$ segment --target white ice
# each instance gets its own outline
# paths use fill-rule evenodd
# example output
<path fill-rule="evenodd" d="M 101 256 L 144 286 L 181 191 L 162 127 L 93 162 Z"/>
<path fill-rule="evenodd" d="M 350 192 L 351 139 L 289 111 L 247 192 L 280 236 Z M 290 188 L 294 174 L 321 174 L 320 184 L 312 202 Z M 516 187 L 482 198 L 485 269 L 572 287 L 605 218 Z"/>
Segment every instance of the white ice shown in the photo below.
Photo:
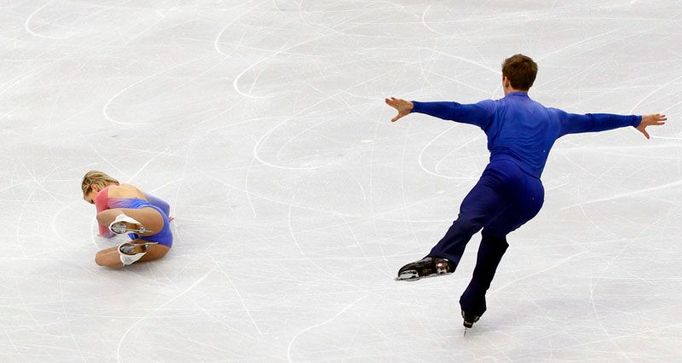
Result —
<path fill-rule="evenodd" d="M 393 362 L 678 361 L 682 359 L 681 189 L 682 179 L 682 4 L 679 0 L 477 1 L 395 1 L 271 0 L 233 1 L 20 0 L 3 2 L 0 9 L 0 247 L 0 362 L 88 361 Z M 535 57 L 541 70 L 530 97 L 571 112 L 666 113 L 670 121 L 647 141 L 633 129 L 567 137 L 557 142 L 545 171 L 546 204 L 538 217 L 508 237 L 511 245 L 488 295 L 488 311 L 464 338 L 458 300 L 472 272 L 480 236 L 474 236 L 455 275 L 411 283 L 393 281 L 399 266 L 424 256 L 457 216 L 459 204 L 487 163 L 485 137 L 478 128 L 414 114 L 391 125 L 392 110 L 382 102 L 384 97 L 468 102 L 501 97 L 500 64 L 504 58 L 519 52 Z M 164 260 L 115 271 L 95 265 L 94 253 L 117 242 L 97 237 L 94 208 L 81 199 L 80 178 L 89 169 L 100 169 L 172 203 L 174 248 Z"/>

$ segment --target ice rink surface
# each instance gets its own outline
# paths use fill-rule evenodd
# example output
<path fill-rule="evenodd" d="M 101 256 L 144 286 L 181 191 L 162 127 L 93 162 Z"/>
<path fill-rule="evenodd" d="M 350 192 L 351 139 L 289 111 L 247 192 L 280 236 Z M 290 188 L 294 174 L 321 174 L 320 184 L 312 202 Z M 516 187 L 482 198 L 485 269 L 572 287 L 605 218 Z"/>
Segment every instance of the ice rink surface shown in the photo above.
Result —
<path fill-rule="evenodd" d="M 43 0 L 2 2 L 0 13 L 0 190 L 2 230 L 0 264 L 0 362 L 136 362 L 149 361 L 310 362 L 333 361 L 364 362 L 673 362 L 682 360 L 681 200 L 682 196 L 682 3 L 677 0 L 643 1 L 315 1 Z M 649 142 L 633 129 L 569 136 L 558 140 L 543 175 L 547 199 L 539 217 L 509 236 L 510 246 L 488 295 L 488 311 L 465 337 L 457 303 L 472 271 L 480 236 L 474 236 L 455 275 L 410 283 L 393 281 L 399 266 L 424 256 L 457 216 L 459 204 L 485 167 L 488 155 L 483 132 L 475 127 L 414 114 L 392 125 L 393 111 L 382 102 L 387 95 L 418 100 L 455 100 L 465 103 L 502 96 L 499 67 L 504 58 L 519 52 L 532 56 L 541 68 L 530 97 L 571 112 L 667 113 L 669 124 L 652 130 Z M 79 185 L 84 172 L 97 168 L 171 202 L 175 245 L 167 258 L 116 272 L 95 265 L 94 253 L 126 239 L 107 240 L 97 236 L 94 208 L 83 201 Z"/>

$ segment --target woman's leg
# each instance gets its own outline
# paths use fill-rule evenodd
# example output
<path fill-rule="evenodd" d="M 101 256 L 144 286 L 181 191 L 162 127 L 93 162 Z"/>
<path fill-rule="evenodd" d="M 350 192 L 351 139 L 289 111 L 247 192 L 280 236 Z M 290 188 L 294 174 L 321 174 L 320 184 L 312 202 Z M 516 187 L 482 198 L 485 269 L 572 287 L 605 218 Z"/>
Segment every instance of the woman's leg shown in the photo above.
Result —
<path fill-rule="evenodd" d="M 141 223 L 145 228 L 148 231 L 144 233 L 138 233 L 139 236 L 150 236 L 158 233 L 164 228 L 164 220 L 159 211 L 150 207 L 137 209 L 119 208 L 105 210 L 97 214 L 97 219 L 100 225 L 109 226 L 113 222 L 116 217 L 122 213 L 131 217 Z"/>
<path fill-rule="evenodd" d="M 99 251 L 96 255 L 95 260 L 98 265 L 116 269 L 121 268 L 124 266 L 120 259 L 120 255 L 118 251 L 118 247 L 112 247 Z M 164 245 L 158 244 L 153 245 L 147 245 L 147 251 L 138 262 L 143 262 L 156 260 L 165 256 L 171 248 Z M 130 242 L 132 243 L 139 244 L 150 243 L 142 239 L 137 239 Z"/>
<path fill-rule="evenodd" d="M 113 268 L 119 268 L 124 267 L 122 263 L 119 256 L 118 247 L 111 247 L 97 252 L 95 257 L 95 261 L 97 265 L 102 266 Z"/>

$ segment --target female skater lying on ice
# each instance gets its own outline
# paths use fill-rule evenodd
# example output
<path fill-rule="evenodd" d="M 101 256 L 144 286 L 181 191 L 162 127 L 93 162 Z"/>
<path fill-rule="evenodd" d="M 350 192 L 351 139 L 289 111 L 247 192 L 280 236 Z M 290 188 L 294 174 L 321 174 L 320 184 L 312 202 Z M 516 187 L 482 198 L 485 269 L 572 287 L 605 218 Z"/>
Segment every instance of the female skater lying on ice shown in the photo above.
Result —
<path fill-rule="evenodd" d="M 490 161 L 478 182 L 464 199 L 461 205 L 459 215 L 445 235 L 422 260 L 409 263 L 398 271 L 398 280 L 415 280 L 430 276 L 437 276 L 454 272 L 468 242 L 473 235 L 482 229 L 482 238 L 472 279 L 459 300 L 465 327 L 470 328 L 486 310 L 485 296 L 500 261 L 508 246 L 506 236 L 530 220 L 539 212 L 544 200 L 544 190 L 540 178 L 552 146 L 557 139 L 568 134 L 604 131 L 628 126 L 635 128 L 648 139 L 647 127 L 663 125 L 667 117 L 659 114 L 644 115 L 570 114 L 558 109 L 545 107 L 529 97 L 528 92 L 536 77 L 537 65 L 531 58 L 518 54 L 505 60 L 502 67 L 502 81 L 505 97 L 498 100 L 485 100 L 475 104 L 466 105 L 453 102 L 420 102 L 391 98 L 384 101 L 399 112 L 391 121 L 395 121 L 413 112 L 479 126 L 487 136 Z"/>
<path fill-rule="evenodd" d="M 96 171 L 91 171 L 85 174 L 82 183 L 82 190 L 84 200 L 96 206 L 100 235 L 110 238 L 117 234 L 129 233 L 130 241 L 119 246 L 105 249 L 100 251 L 96 254 L 95 260 L 98 265 L 113 268 L 119 268 L 140 261 L 152 261 L 163 257 L 171 249 L 173 238 L 170 228 L 169 204 L 159 199 L 144 193 L 134 186 L 120 183 L 115 179 L 102 172 Z"/>

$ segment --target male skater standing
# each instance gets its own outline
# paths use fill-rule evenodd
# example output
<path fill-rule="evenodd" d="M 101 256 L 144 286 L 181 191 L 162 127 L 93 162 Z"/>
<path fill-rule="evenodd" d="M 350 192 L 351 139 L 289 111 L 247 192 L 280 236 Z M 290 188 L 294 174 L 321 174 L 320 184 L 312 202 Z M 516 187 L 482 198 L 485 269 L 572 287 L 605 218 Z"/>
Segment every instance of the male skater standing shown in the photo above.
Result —
<path fill-rule="evenodd" d="M 422 113 L 443 119 L 476 125 L 486 132 L 490 154 L 490 160 L 480 179 L 462 202 L 459 215 L 442 239 L 436 244 L 425 258 L 405 265 L 398 272 L 397 280 L 416 280 L 423 277 L 443 275 L 454 272 L 468 242 L 475 233 L 482 229 L 482 238 L 472 279 L 460 299 L 460 304 L 465 327 L 470 328 L 486 310 L 485 294 L 489 287 L 499 263 L 508 246 L 506 236 L 533 218 L 540 211 L 544 198 L 544 190 L 540 178 L 551 148 L 557 139 L 565 134 L 603 131 L 628 126 L 636 127 L 648 140 L 647 126 L 664 125 L 665 115 L 655 114 L 640 116 L 626 116 L 607 114 L 570 114 L 558 109 L 545 107 L 529 98 L 528 91 L 536 78 L 537 64 L 530 58 L 520 53 L 505 60 L 502 66 L 502 81 L 505 97 L 498 100 L 486 100 L 473 104 L 464 105 L 454 102 L 420 102 L 391 98 L 384 101 L 399 112 L 391 121 L 394 122 L 412 112 Z"/>

